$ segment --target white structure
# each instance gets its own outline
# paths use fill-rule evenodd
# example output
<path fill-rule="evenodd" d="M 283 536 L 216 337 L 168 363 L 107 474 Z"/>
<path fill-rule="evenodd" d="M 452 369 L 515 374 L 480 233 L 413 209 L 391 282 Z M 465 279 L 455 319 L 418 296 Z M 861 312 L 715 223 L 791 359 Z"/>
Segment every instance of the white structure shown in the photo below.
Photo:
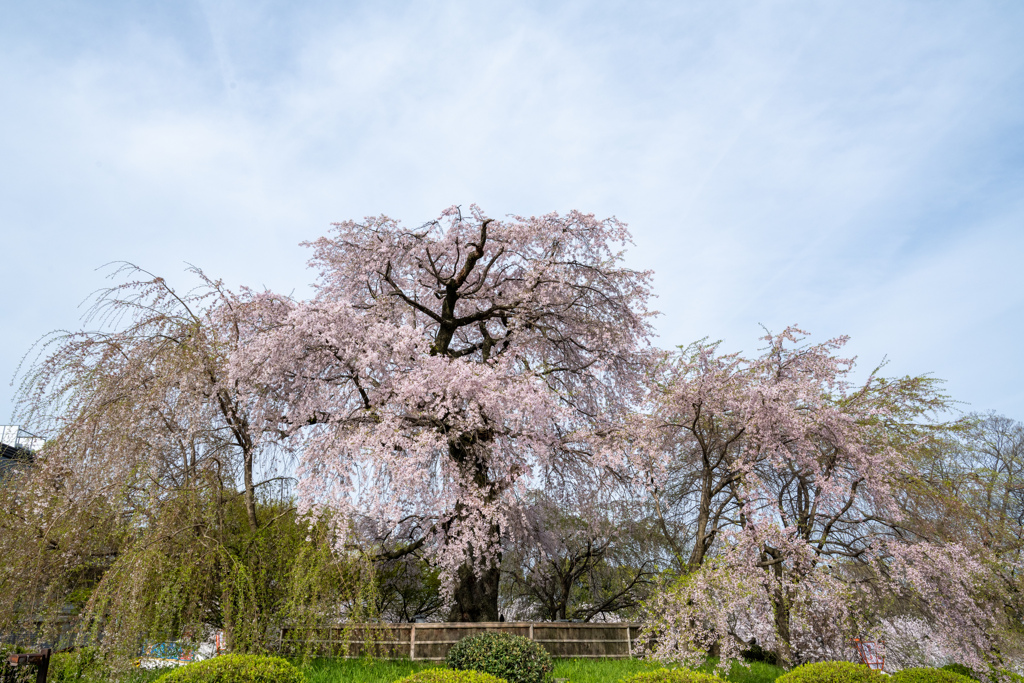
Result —
<path fill-rule="evenodd" d="M 33 452 L 39 450 L 44 443 L 44 439 L 36 436 L 22 429 L 17 425 L 0 426 L 0 444 L 16 449 L 20 449 Z"/>
<path fill-rule="evenodd" d="M 8 474 L 21 462 L 31 461 L 33 454 L 43 446 L 44 440 L 14 425 L 15 426 L 0 426 L 0 485 L 6 480 Z"/>

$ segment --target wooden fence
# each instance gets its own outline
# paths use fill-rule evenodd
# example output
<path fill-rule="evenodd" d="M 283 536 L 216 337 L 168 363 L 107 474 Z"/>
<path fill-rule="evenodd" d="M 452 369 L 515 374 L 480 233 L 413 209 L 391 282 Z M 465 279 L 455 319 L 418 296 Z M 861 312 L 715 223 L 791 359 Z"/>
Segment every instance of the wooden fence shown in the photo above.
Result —
<path fill-rule="evenodd" d="M 424 623 L 377 625 L 373 624 L 356 624 L 345 627 L 283 628 L 280 635 L 282 652 L 290 654 L 306 651 L 324 656 L 343 657 L 357 657 L 371 654 L 380 658 L 443 661 L 452 645 L 465 637 L 486 632 L 508 633 L 526 637 L 542 645 L 553 657 L 576 658 L 627 658 L 633 656 L 641 625 L 633 623 L 500 622 L 475 623 Z"/>

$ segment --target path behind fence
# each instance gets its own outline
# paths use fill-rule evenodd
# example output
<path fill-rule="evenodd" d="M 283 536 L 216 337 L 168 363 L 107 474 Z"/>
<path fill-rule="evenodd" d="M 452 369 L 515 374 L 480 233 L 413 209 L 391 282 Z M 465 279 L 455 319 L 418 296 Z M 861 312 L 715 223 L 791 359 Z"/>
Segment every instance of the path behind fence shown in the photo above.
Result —
<path fill-rule="evenodd" d="M 345 627 L 325 627 L 281 630 L 281 648 L 284 653 L 312 652 L 322 656 L 355 657 L 372 654 L 381 658 L 439 661 L 444 659 L 453 644 L 468 636 L 486 632 L 497 632 L 523 636 L 540 644 L 555 658 L 625 658 L 633 656 L 641 625 L 633 623 L 497 622 L 473 623 L 425 623 L 381 625 L 373 624 L 358 624 Z"/>

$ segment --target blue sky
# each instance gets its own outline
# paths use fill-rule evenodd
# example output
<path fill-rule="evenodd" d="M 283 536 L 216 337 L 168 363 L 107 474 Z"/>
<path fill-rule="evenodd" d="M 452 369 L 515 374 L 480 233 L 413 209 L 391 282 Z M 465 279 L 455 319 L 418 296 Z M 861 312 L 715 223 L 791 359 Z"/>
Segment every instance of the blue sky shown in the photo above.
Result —
<path fill-rule="evenodd" d="M 105 282 L 97 266 L 128 259 L 187 287 L 186 261 L 230 282 L 303 294 L 312 280 L 300 241 L 322 235 L 332 221 L 384 213 L 416 225 L 452 204 L 478 203 L 493 215 L 579 209 L 625 220 L 635 232 L 630 264 L 655 270 L 660 344 L 670 346 L 710 336 L 731 350 L 756 351 L 760 329 L 797 323 L 820 339 L 845 333 L 865 369 L 888 357 L 890 374 L 933 373 L 968 410 L 993 410 L 1024 420 L 1024 377 L 1020 356 L 1024 319 L 1024 8 L 1020 2 L 638 2 L 608 3 L 374 2 L 0 2 L 0 226 L 6 266 L 0 308 L 0 423 L 12 412 L 10 378 L 30 344 L 49 329 L 78 327 L 79 302 Z"/>

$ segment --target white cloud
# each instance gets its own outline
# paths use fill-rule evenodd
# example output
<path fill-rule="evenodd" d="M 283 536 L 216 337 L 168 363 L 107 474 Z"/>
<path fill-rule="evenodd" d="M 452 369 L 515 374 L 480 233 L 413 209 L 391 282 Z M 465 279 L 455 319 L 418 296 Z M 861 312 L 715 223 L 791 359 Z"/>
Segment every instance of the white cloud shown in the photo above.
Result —
<path fill-rule="evenodd" d="M 1011 191 L 1022 179 L 1023 56 L 1016 45 L 1024 14 L 1007 5 L 886 3 L 822 6 L 810 3 L 594 4 L 489 6 L 473 3 L 335 5 L 209 2 L 152 15 L 128 4 L 110 12 L 97 3 L 53 30 L 26 8 L 0 43 L 0 87 L 15 105 L 0 112 L 0 213 L 6 245 L 18 255 L 0 313 L 9 332 L 0 345 L 0 371 L 10 373 L 29 341 L 50 328 L 74 325 L 73 305 L 101 283 L 91 268 L 122 257 L 173 276 L 187 259 L 232 282 L 302 290 L 310 280 L 298 242 L 320 234 L 330 221 L 384 212 L 415 224 L 452 203 L 477 202 L 493 213 L 535 213 L 575 207 L 630 221 L 636 234 L 635 265 L 656 268 L 663 343 L 682 343 L 707 335 L 752 351 L 760 321 L 776 329 L 795 321 L 821 336 L 848 332 L 867 363 L 889 354 L 896 370 L 949 377 L 954 395 L 1024 418 L 1021 373 L 1011 350 L 1021 331 L 1020 228 L 1024 210 Z"/>

